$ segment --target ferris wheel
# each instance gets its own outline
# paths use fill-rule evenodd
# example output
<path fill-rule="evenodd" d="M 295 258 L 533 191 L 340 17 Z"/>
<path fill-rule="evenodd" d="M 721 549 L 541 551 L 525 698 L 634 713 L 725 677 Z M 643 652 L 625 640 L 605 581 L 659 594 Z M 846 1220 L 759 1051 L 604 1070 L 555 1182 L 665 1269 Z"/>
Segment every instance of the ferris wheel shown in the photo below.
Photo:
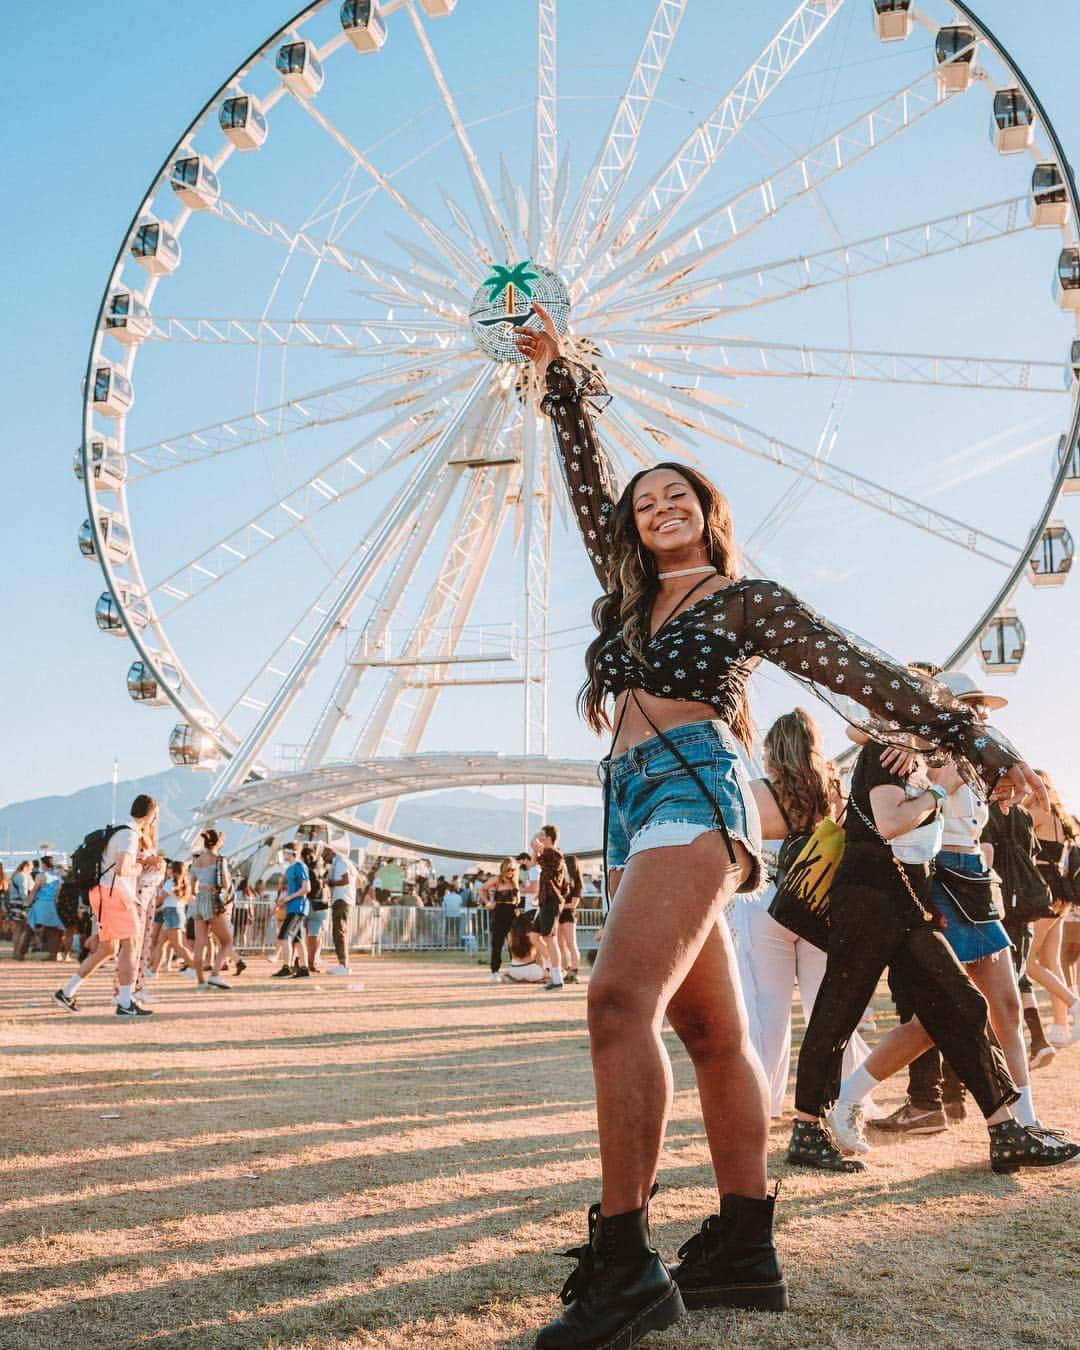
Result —
<path fill-rule="evenodd" d="M 86 369 L 82 441 L 74 463 L 88 503 L 78 547 L 104 571 L 96 624 L 136 648 L 126 681 L 133 702 L 173 711 L 172 762 L 215 772 L 205 810 L 269 829 L 318 818 L 351 828 L 357 804 L 380 803 L 369 833 L 388 840 L 399 795 L 460 784 L 523 783 L 525 825 L 538 823 L 546 786 L 596 783 L 567 726 L 595 587 L 576 539 L 531 369 L 519 362 L 512 333 L 547 307 L 574 358 L 599 370 L 614 397 L 600 429 L 620 475 L 672 456 L 698 462 L 732 497 L 752 568 L 784 579 L 821 608 L 891 646 L 907 642 L 905 560 L 943 578 L 931 654 L 951 665 L 976 652 L 990 673 L 1016 671 L 1024 654 L 1021 584 L 1060 586 L 1075 557 L 1062 494 L 1080 492 L 1080 251 L 1073 233 L 1079 201 L 1063 146 L 1024 74 L 969 5 L 943 0 L 764 0 L 744 19 L 692 0 L 601 0 L 556 11 L 556 0 L 508 6 L 495 0 L 320 0 L 261 42 L 209 98 L 162 161 L 125 234 L 104 288 Z"/>

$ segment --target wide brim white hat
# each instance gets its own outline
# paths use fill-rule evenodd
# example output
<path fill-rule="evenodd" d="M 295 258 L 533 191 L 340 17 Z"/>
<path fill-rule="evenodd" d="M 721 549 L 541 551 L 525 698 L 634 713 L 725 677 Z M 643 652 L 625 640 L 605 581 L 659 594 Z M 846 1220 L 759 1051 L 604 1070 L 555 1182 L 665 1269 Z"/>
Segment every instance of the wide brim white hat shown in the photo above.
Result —
<path fill-rule="evenodd" d="M 936 677 L 940 683 L 944 684 L 956 698 L 966 701 L 979 701 L 989 710 L 997 710 L 1008 706 L 1008 700 L 1001 696 L 989 693 L 979 688 L 978 684 L 964 671 L 945 671 Z"/>

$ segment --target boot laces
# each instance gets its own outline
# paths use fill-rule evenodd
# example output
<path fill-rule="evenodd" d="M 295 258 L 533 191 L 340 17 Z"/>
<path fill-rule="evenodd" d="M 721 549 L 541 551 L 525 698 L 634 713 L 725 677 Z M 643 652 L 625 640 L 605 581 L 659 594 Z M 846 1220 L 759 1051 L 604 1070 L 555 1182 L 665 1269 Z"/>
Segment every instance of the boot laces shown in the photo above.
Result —
<path fill-rule="evenodd" d="M 689 1264 L 705 1258 L 709 1248 L 718 1244 L 721 1231 L 721 1220 L 718 1214 L 707 1217 L 698 1233 L 694 1234 L 677 1249 L 677 1256 Z"/>
<path fill-rule="evenodd" d="M 561 1302 L 567 1305 L 579 1298 L 585 1293 L 595 1272 L 595 1257 L 594 1242 L 599 1219 L 600 1205 L 594 1205 L 589 1208 L 588 1215 L 589 1241 L 585 1244 L 565 1251 L 562 1255 L 567 1258 L 576 1260 L 578 1264 L 565 1281 L 559 1295 Z"/>

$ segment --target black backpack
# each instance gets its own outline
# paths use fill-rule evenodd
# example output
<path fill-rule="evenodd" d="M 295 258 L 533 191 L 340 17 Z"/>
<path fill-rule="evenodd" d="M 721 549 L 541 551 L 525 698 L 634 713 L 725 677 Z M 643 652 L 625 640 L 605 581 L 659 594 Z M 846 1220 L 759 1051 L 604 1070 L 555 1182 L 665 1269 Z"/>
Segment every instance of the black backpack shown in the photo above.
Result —
<path fill-rule="evenodd" d="M 57 913 L 66 928 L 75 926 L 78 920 L 82 897 L 81 886 L 66 878 L 60 886 L 55 903 Z"/>
<path fill-rule="evenodd" d="M 78 893 L 85 899 L 91 890 L 100 884 L 102 875 L 103 854 L 110 839 L 125 826 L 111 825 L 90 832 L 72 853 L 66 881 L 78 889 Z"/>

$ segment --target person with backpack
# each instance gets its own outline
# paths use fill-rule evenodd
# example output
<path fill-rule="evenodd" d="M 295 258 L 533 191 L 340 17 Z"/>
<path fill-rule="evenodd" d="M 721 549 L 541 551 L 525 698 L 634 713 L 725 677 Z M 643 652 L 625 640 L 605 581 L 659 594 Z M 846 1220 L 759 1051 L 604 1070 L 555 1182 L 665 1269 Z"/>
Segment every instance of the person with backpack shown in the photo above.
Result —
<path fill-rule="evenodd" d="M 71 877 L 87 888 L 88 903 L 98 923 L 98 943 L 94 952 L 84 959 L 69 980 L 53 994 L 53 1002 L 72 1014 L 78 1011 L 75 995 L 83 982 L 111 956 L 116 956 L 119 985 L 115 1016 L 135 1018 L 154 1015 L 134 999 L 136 964 L 135 941 L 140 931 L 135 887 L 141 868 L 140 857 L 157 852 L 158 803 L 149 795 L 139 794 L 132 803 L 130 815 L 125 823 L 92 832 L 72 855 Z"/>
<path fill-rule="evenodd" d="M 827 928 L 805 908 L 785 903 L 783 884 L 787 873 L 822 820 L 839 818 L 844 803 L 835 766 L 826 759 L 820 727 L 808 711 L 800 707 L 779 717 L 770 727 L 762 744 L 765 776 L 750 783 L 765 839 L 781 840 L 773 889 L 762 897 L 736 897 L 730 921 L 741 985 L 746 1003 L 749 1038 L 762 1063 L 769 1092 L 771 1117 L 781 1117 L 789 1075 L 793 994 L 797 983 L 804 1016 L 808 1023 L 826 969 Z M 850 1073 L 871 1052 L 856 1030 L 844 1052 L 844 1073 Z"/>
<path fill-rule="evenodd" d="M 189 871 L 195 890 L 194 916 L 195 922 L 194 956 L 198 985 L 226 991 L 232 987 L 221 975 L 222 968 L 229 960 L 236 960 L 235 972 L 240 975 L 246 964 L 236 958 L 229 915 L 234 893 L 228 862 L 221 854 L 224 836 L 218 829 L 209 828 L 201 832 L 202 849 L 194 855 Z M 208 975 L 206 971 L 211 936 L 216 944 L 216 953 Z"/>

